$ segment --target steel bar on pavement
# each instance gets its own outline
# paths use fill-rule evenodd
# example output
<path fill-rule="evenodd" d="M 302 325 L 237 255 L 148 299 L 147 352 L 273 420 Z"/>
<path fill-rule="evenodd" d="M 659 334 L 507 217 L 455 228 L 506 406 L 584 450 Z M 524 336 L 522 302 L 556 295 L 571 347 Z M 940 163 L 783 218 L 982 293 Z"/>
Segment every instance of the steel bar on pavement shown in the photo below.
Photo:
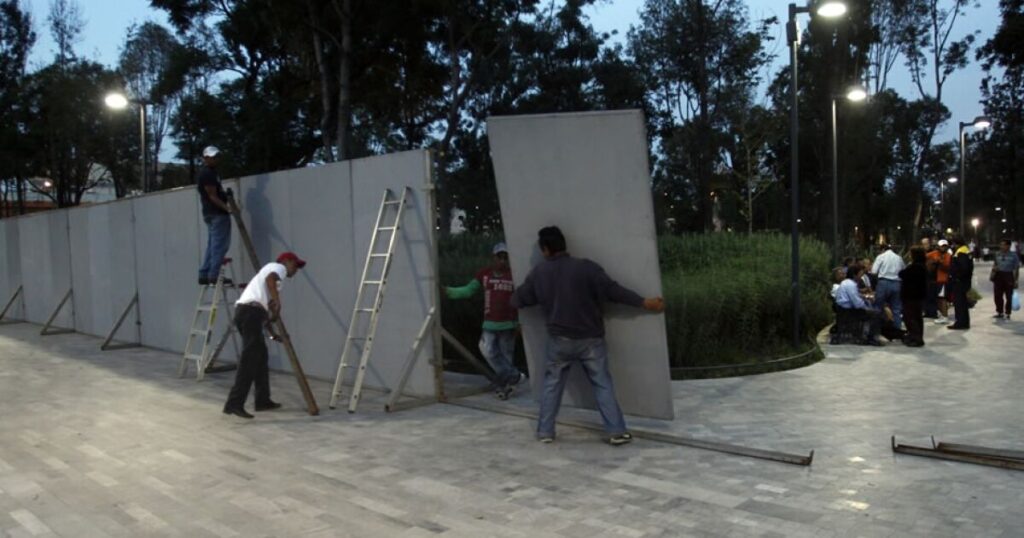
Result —
<path fill-rule="evenodd" d="M 633 437 L 657 442 L 707 450 L 730 454 L 802 466 L 810 466 L 814 456 L 813 450 L 806 456 L 797 455 L 776 451 L 753 448 L 725 443 L 704 440 L 664 433 L 644 430 L 629 430 Z M 507 407 L 480 402 L 461 400 L 450 400 L 444 403 L 468 408 L 526 418 L 536 420 L 537 414 Z M 556 421 L 560 425 L 600 432 L 604 432 L 604 428 L 600 425 L 571 419 L 560 419 Z"/>
<path fill-rule="evenodd" d="M 899 445 L 895 440 L 895 435 L 891 439 L 892 450 L 897 453 L 913 455 L 951 461 L 1024 471 L 1024 461 L 1013 459 L 1004 459 L 958 452 L 948 452 L 934 448 L 921 447 L 909 445 Z"/>
<path fill-rule="evenodd" d="M 453 336 L 447 330 L 442 327 L 440 330 L 443 340 L 447 341 L 457 353 L 469 362 L 480 374 L 485 376 L 491 383 L 495 383 L 495 377 L 489 368 L 485 365 Z"/>
<path fill-rule="evenodd" d="M 949 453 L 955 453 L 972 455 L 1009 460 L 1024 461 L 1024 451 L 1002 449 L 973 445 L 950 443 L 941 442 L 935 443 L 933 439 L 933 445 L 936 450 Z"/>

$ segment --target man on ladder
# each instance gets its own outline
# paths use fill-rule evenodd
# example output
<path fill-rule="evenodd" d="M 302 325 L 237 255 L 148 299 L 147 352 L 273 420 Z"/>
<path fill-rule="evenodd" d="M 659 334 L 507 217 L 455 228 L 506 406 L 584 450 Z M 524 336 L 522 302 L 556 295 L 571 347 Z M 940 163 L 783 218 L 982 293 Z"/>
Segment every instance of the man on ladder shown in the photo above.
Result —
<path fill-rule="evenodd" d="M 290 251 L 278 255 L 277 262 L 265 265 L 247 285 L 236 303 L 235 323 L 242 338 L 242 351 L 236 375 L 236 379 L 223 409 L 223 413 L 249 419 L 255 418 L 243 409 L 251 386 L 255 384 L 255 408 L 256 412 L 276 409 L 282 406 L 270 399 L 268 352 L 263 336 L 263 328 L 276 319 L 281 309 L 279 289 L 285 277 L 290 278 L 307 263 Z"/>
<path fill-rule="evenodd" d="M 216 283 L 220 272 L 222 261 L 230 246 L 231 232 L 231 210 L 227 202 L 227 195 L 219 179 L 216 169 L 219 158 L 219 149 L 213 146 L 208 146 L 203 151 L 202 156 L 204 165 L 198 175 L 197 186 L 201 203 L 203 219 L 208 229 L 208 240 L 205 254 L 198 272 L 198 285 L 211 285 Z M 224 285 L 231 285 L 230 279 L 225 279 Z"/>

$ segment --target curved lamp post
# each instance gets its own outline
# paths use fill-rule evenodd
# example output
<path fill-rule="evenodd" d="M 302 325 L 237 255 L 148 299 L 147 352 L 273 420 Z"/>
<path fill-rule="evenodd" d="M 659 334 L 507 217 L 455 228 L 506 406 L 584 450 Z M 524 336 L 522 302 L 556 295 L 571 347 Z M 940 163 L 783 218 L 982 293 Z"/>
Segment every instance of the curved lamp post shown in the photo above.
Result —
<path fill-rule="evenodd" d="M 146 109 L 148 103 L 142 100 L 132 99 L 128 99 L 124 94 L 117 92 L 111 92 L 105 97 L 104 101 L 107 107 L 117 110 L 121 110 L 125 108 L 130 104 L 135 104 L 139 106 L 140 114 L 141 165 L 142 185 L 143 192 L 149 192 L 150 188 L 149 184 L 146 133 L 147 117 Z"/>
<path fill-rule="evenodd" d="M 977 116 L 972 122 L 959 122 L 960 151 L 960 173 L 961 185 L 960 208 L 960 229 L 962 234 L 965 230 L 965 203 L 966 173 L 965 169 L 966 157 L 966 146 L 965 129 L 969 127 L 973 127 L 977 130 L 983 130 L 991 127 L 991 120 L 985 116 Z"/>
<path fill-rule="evenodd" d="M 863 102 L 868 96 L 866 89 L 858 84 L 849 87 L 843 95 L 833 95 L 831 101 L 832 123 L 832 182 L 833 204 L 833 264 L 838 262 L 840 255 L 839 235 L 838 183 L 838 170 L 837 117 L 837 99 L 845 98 L 848 102 Z"/>
<path fill-rule="evenodd" d="M 790 89 L 791 98 L 790 129 L 791 160 L 791 288 L 793 324 L 792 343 L 794 347 L 799 347 L 800 341 L 799 237 L 799 170 L 798 131 L 798 92 L 797 88 L 798 74 L 798 52 L 800 41 L 800 31 L 797 21 L 798 15 L 806 13 L 828 18 L 843 16 L 847 10 L 846 3 L 836 0 L 824 0 L 817 2 L 813 2 L 801 7 L 794 3 L 789 3 L 787 30 L 787 39 L 790 50 L 790 68 L 791 72 Z"/>

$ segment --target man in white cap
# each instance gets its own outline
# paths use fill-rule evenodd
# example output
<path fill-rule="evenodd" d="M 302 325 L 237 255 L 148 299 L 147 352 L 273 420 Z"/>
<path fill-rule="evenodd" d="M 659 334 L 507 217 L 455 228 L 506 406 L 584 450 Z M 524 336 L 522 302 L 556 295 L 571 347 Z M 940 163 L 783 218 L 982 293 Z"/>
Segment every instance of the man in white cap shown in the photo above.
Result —
<path fill-rule="evenodd" d="M 203 219 L 208 229 L 208 239 L 206 251 L 198 273 L 198 284 L 203 285 L 214 284 L 218 278 L 223 260 L 230 246 L 231 230 L 230 208 L 227 202 L 227 195 L 221 183 L 216 169 L 219 159 L 219 149 L 213 146 L 208 146 L 203 151 L 202 156 L 204 165 L 197 176 L 197 189 L 200 197 Z M 224 283 L 231 284 L 227 278 Z"/>
<path fill-rule="evenodd" d="M 484 289 L 484 314 L 483 329 L 479 343 L 479 348 L 495 372 L 496 376 L 494 382 L 496 396 L 500 399 L 507 399 L 514 389 L 526 377 L 514 365 L 518 324 L 517 311 L 510 303 L 515 288 L 510 269 L 507 248 L 504 242 L 499 242 L 492 248 L 493 262 L 491 266 L 481 269 L 467 285 L 460 287 L 445 287 L 446 296 L 451 299 L 466 299 Z"/>
<path fill-rule="evenodd" d="M 936 301 L 939 315 L 934 322 L 938 324 L 944 324 L 948 323 L 948 302 L 949 292 L 948 285 L 949 271 L 952 260 L 952 256 L 949 247 L 949 242 L 945 239 L 940 239 L 937 244 L 937 248 L 931 251 L 926 254 L 926 266 L 930 271 L 934 271 L 936 276 L 935 281 L 936 287 L 935 291 L 936 295 Z"/>

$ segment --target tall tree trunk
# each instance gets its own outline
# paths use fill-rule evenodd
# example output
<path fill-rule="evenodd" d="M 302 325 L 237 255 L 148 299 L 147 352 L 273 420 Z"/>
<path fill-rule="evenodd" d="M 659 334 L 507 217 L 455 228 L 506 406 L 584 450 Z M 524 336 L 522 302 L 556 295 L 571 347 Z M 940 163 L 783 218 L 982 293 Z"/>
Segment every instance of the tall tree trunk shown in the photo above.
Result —
<path fill-rule="evenodd" d="M 351 74 L 352 52 L 352 28 L 351 24 L 352 10 L 352 0 L 334 0 L 333 4 L 340 18 L 341 32 L 341 46 L 338 70 L 338 79 L 339 87 L 337 103 L 336 159 L 341 160 L 351 159 Z"/>
<path fill-rule="evenodd" d="M 335 158 L 333 145 L 331 139 L 331 106 L 330 77 L 324 54 L 323 39 L 316 27 L 319 18 L 314 8 L 312 0 L 307 0 L 307 7 L 311 25 L 314 29 L 312 33 L 312 45 L 319 79 L 322 111 L 320 123 L 322 152 L 324 160 L 328 162 L 333 162 Z"/>

